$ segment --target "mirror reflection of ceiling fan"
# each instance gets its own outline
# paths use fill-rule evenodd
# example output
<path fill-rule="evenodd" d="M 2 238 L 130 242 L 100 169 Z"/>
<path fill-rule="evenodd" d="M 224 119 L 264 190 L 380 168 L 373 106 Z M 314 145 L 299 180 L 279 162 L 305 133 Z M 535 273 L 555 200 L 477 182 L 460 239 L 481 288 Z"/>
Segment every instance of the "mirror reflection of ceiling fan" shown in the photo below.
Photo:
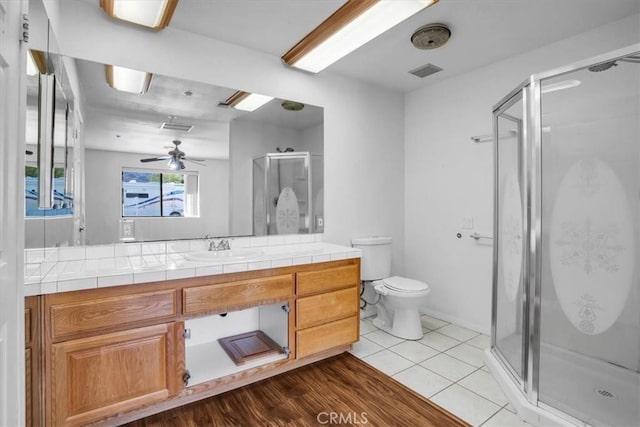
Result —
<path fill-rule="evenodd" d="M 207 166 L 203 163 L 205 159 L 187 158 L 185 153 L 177 147 L 181 144 L 181 140 L 173 140 L 172 142 L 175 146 L 173 149 L 169 151 L 167 155 L 150 158 L 141 159 L 140 161 L 144 163 L 164 160 L 168 160 L 167 166 L 173 170 L 185 169 L 185 165 L 183 161 L 191 162 L 203 166 Z"/>

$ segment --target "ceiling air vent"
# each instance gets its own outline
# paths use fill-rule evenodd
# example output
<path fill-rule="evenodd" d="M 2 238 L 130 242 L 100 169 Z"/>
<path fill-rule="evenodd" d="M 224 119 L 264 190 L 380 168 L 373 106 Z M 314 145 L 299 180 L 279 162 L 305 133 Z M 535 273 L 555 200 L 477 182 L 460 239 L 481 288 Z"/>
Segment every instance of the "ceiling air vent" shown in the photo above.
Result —
<path fill-rule="evenodd" d="M 178 131 L 187 132 L 191 131 L 193 127 L 193 125 L 184 124 L 168 122 L 164 122 L 161 126 L 161 129 Z"/>
<path fill-rule="evenodd" d="M 431 75 L 440 71 L 443 69 L 432 64 L 426 64 L 410 71 L 408 72 L 420 78 L 422 78 Z"/>

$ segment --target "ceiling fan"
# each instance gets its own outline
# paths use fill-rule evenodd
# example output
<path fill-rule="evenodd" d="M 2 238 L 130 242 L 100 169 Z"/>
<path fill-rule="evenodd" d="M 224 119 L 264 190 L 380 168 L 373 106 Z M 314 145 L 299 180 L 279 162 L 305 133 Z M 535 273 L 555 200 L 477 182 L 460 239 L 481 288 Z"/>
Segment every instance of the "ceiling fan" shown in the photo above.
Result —
<path fill-rule="evenodd" d="M 172 143 L 176 146 L 171 150 L 169 151 L 167 155 L 150 158 L 141 159 L 140 161 L 144 163 L 164 160 L 168 160 L 167 164 L 171 170 L 185 169 L 185 165 L 183 161 L 191 162 L 199 165 L 206 166 L 204 163 L 199 163 L 204 161 L 204 159 L 187 158 L 184 152 L 177 147 L 181 144 L 181 140 L 173 140 Z"/>

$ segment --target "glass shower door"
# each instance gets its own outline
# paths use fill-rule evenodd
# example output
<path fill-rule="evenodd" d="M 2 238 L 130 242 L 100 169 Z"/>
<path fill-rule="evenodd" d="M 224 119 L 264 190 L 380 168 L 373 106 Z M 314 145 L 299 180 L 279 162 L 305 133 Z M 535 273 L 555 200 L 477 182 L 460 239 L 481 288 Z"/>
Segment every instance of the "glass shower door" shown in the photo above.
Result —
<path fill-rule="evenodd" d="M 269 153 L 253 160 L 253 234 L 258 235 L 291 234 L 313 233 L 323 228 L 314 225 L 311 214 L 321 226 L 323 221 L 322 168 L 322 160 L 321 156 L 314 164 L 318 166 L 312 174 L 311 154 L 307 152 L 289 152 L 285 153 Z"/>
<path fill-rule="evenodd" d="M 542 163 L 541 232 L 542 260 L 540 282 L 541 313 L 539 381 L 539 404 L 562 411 L 593 426 L 640 426 L 640 275 L 638 270 L 640 221 L 640 64 L 623 61 L 612 61 L 542 81 L 541 126 Z"/>
<path fill-rule="evenodd" d="M 525 351 L 524 353 L 523 326 L 524 321 L 523 306 L 523 203 L 522 121 L 523 111 L 522 94 L 520 91 L 495 114 L 495 160 L 496 164 L 495 191 L 495 210 L 497 214 L 494 226 L 494 290 L 492 347 L 508 368 L 515 380 L 523 387 Z"/>
<path fill-rule="evenodd" d="M 308 153 L 286 153 L 282 154 L 268 154 L 268 168 L 267 177 L 268 187 L 267 191 L 268 211 L 268 234 L 293 234 L 309 232 L 310 202 L 309 157 Z"/>

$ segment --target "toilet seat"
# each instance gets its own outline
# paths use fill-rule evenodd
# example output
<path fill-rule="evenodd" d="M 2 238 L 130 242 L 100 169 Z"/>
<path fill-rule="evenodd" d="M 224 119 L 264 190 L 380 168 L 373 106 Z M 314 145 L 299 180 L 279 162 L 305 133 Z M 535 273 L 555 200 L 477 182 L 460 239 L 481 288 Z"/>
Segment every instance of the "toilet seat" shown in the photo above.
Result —
<path fill-rule="evenodd" d="M 377 282 L 382 285 L 389 290 L 398 293 L 420 293 L 425 292 L 430 290 L 429 285 L 423 282 L 416 280 L 402 277 L 398 276 L 393 276 L 379 281 Z"/>

